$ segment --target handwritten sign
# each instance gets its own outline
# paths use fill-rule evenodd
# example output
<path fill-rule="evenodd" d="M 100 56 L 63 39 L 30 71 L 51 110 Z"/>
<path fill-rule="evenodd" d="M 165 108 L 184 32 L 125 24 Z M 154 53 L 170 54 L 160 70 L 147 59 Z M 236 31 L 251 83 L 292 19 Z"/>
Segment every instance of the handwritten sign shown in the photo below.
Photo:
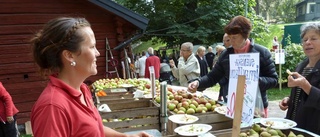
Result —
<path fill-rule="evenodd" d="M 260 62 L 259 57 L 259 53 L 247 53 L 245 54 L 231 54 L 230 57 L 230 62 L 229 87 L 228 96 L 227 109 L 226 116 L 233 118 L 234 116 L 234 110 L 237 109 L 242 109 L 242 122 L 249 123 L 247 124 L 252 124 L 254 113 L 255 103 L 257 90 L 258 88 L 259 74 Z M 245 80 L 244 93 L 243 108 L 235 108 L 236 89 L 237 85 L 238 75 L 245 75 Z"/>

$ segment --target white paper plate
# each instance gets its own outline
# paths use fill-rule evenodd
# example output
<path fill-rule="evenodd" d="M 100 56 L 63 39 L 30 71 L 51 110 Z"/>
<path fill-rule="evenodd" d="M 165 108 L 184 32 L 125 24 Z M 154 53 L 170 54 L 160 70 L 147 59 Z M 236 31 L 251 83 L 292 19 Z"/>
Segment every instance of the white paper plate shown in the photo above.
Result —
<path fill-rule="evenodd" d="M 173 123 L 182 124 L 190 124 L 195 122 L 199 120 L 199 118 L 195 116 L 186 114 L 177 114 L 169 116 L 169 121 L 170 119 Z"/>
<path fill-rule="evenodd" d="M 224 115 L 226 114 L 227 110 L 227 106 L 219 106 L 221 107 L 216 107 L 214 110 L 218 113 Z"/>
<path fill-rule="evenodd" d="M 207 124 L 189 124 L 191 125 L 186 125 L 178 127 L 173 131 L 179 134 L 179 135 L 186 136 L 196 136 L 207 133 L 209 131 L 212 129 L 212 126 Z"/>
<path fill-rule="evenodd" d="M 269 127 L 270 126 L 271 128 L 278 129 L 289 129 L 294 127 L 298 124 L 297 123 L 291 120 L 286 119 L 282 118 L 264 118 L 262 119 L 261 119 L 260 123 L 265 126 Z"/>

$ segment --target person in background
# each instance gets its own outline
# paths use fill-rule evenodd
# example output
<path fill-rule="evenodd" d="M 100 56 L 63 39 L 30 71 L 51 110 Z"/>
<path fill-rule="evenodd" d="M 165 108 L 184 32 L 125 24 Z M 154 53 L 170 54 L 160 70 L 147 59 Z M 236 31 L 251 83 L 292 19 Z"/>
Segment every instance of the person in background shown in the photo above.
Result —
<path fill-rule="evenodd" d="M 206 50 L 204 46 L 199 46 L 199 48 L 197 50 L 197 54 L 195 56 L 197 59 L 199 63 L 200 67 L 200 76 L 203 76 L 207 74 L 208 72 L 208 66 L 207 62 L 205 58 L 205 50 Z"/>
<path fill-rule="evenodd" d="M 226 103 L 227 99 L 227 96 L 225 95 L 228 95 L 223 93 L 228 93 L 228 90 L 225 91 L 225 89 L 228 89 L 228 83 L 227 78 L 222 78 L 219 82 L 220 87 L 219 92 L 218 101 L 223 101 L 223 99 Z M 225 33 L 223 37 L 223 46 L 220 46 L 216 47 L 217 55 L 215 56 L 219 57 L 221 53 L 224 49 L 229 48 L 231 45 L 230 39 L 227 33 Z M 215 58 L 214 60 L 215 64 L 218 59 L 219 58 Z"/>
<path fill-rule="evenodd" d="M 139 73 L 140 69 L 139 66 L 140 68 L 139 61 L 140 56 L 137 54 L 135 57 L 135 62 L 134 63 L 135 69 L 136 77 L 139 78 Z"/>
<path fill-rule="evenodd" d="M 230 38 L 226 32 L 223 37 L 223 44 L 225 45 L 222 45 L 226 48 L 227 48 L 231 47 L 231 43 Z"/>
<path fill-rule="evenodd" d="M 169 63 L 169 59 L 167 55 L 166 50 L 163 50 L 162 53 L 161 57 L 161 61 L 159 62 L 164 63 Z"/>
<path fill-rule="evenodd" d="M 18 132 L 16 124 L 16 116 L 19 111 L 18 110 L 15 106 L 10 95 L 5 88 L 1 82 L 0 83 L 0 121 L 0 136 L 3 137 L 16 137 L 18 136 Z"/>
<path fill-rule="evenodd" d="M 154 49 L 151 47 L 149 47 L 148 50 L 149 57 L 146 59 L 145 68 L 145 78 L 150 78 L 151 75 L 149 69 L 150 66 L 153 66 L 155 75 L 156 80 L 157 79 L 159 79 L 160 75 L 160 59 L 159 57 L 154 55 Z"/>
<path fill-rule="evenodd" d="M 173 60 L 171 60 L 169 61 L 171 69 L 172 72 L 174 77 L 175 77 L 180 80 L 179 81 L 180 85 L 186 87 L 188 86 L 188 81 L 199 77 L 200 75 L 200 67 L 199 63 L 197 59 L 192 52 L 193 50 L 193 44 L 190 42 L 186 42 L 181 45 L 180 53 L 180 57 L 178 60 L 178 66 L 177 68 Z"/>
<path fill-rule="evenodd" d="M 274 36 L 273 41 L 273 50 L 275 50 L 279 48 L 279 44 L 277 36 Z"/>
<path fill-rule="evenodd" d="M 147 56 L 146 57 L 146 52 L 144 51 L 143 50 L 142 55 L 139 59 L 138 62 L 139 60 L 139 76 L 140 78 L 144 78 L 145 76 L 145 67 Z"/>
<path fill-rule="evenodd" d="M 320 22 L 315 22 L 313 23 L 309 23 L 301 26 L 301 34 L 303 50 L 307 58 L 298 64 L 294 72 L 290 73 L 288 77 L 288 87 L 292 88 L 290 96 L 282 99 L 279 104 L 280 109 L 287 110 L 286 119 L 294 120 L 297 124 L 297 127 L 313 132 L 320 135 L 320 72 Z"/>
<path fill-rule="evenodd" d="M 227 101 L 228 85 L 228 79 L 224 77 L 218 82 L 220 87 L 219 92 L 218 99 L 216 100 L 221 101 L 225 101 L 225 102 Z M 226 49 L 225 46 L 217 45 L 216 48 L 216 55 L 214 60 L 214 64 L 212 65 L 215 65 L 218 60 L 219 56 L 221 55 L 222 51 Z"/>
<path fill-rule="evenodd" d="M 268 49 L 260 45 L 256 44 L 249 40 L 249 36 L 252 29 L 250 20 L 242 16 L 236 16 L 225 26 L 224 30 L 230 38 L 231 42 L 231 47 L 223 51 L 219 57 L 217 62 L 214 67 L 212 71 L 210 71 L 207 75 L 197 79 L 195 79 L 189 84 L 188 89 L 191 91 L 195 91 L 199 88 L 203 88 L 210 87 L 214 85 L 219 82 L 223 78 L 227 78 L 227 81 L 229 81 L 230 68 L 229 61 L 229 54 L 252 53 L 259 53 L 260 57 L 260 64 L 259 83 L 258 87 L 260 88 L 264 109 L 264 116 L 267 117 L 267 111 L 268 103 L 267 94 L 267 90 L 276 86 L 278 82 L 278 75 L 277 75 L 274 62 Z M 223 90 L 228 92 L 228 89 Z"/>
<path fill-rule="evenodd" d="M 213 66 L 213 61 L 215 57 L 215 55 L 212 50 L 212 47 L 210 46 L 208 47 L 208 51 L 205 55 L 205 58 L 209 67 L 210 70 L 212 70 Z"/>
<path fill-rule="evenodd" d="M 61 17 L 59 18 L 53 19 L 44 25 L 43 29 L 38 32 L 31 40 L 34 61 L 38 66 L 42 75 L 49 77 L 48 83 L 46 87 L 43 91 L 34 105 L 31 112 L 31 122 L 33 133 L 35 137 L 122 137 L 144 137 L 151 136 L 143 132 L 138 133 L 135 135 L 128 135 L 116 131 L 110 128 L 103 126 L 101 117 L 97 109 L 94 105 L 89 88 L 82 82 L 90 76 L 97 74 L 97 58 L 100 54 L 97 49 L 94 33 L 89 22 L 84 18 Z"/>

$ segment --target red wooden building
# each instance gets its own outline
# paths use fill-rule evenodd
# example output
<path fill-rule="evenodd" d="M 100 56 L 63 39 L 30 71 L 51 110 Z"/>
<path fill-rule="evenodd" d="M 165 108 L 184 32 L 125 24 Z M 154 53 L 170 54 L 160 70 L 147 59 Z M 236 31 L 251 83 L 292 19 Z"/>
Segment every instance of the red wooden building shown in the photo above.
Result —
<path fill-rule="evenodd" d="M 127 45 L 134 39 L 138 38 L 142 35 L 146 28 L 149 20 L 141 16 L 110 0 L 37 0 L 2 0 L 0 3 L 0 80 L 11 95 L 15 104 L 20 111 L 18 115 L 18 123 L 21 124 L 29 120 L 31 108 L 46 85 L 47 82 L 40 77 L 31 55 L 31 50 L 29 42 L 30 38 L 47 22 L 51 19 L 62 16 L 85 17 L 91 24 L 96 37 L 97 47 L 101 55 L 98 59 L 97 63 L 98 67 L 98 75 L 92 76 L 87 80 L 94 81 L 104 77 L 106 69 L 106 65 L 109 66 L 106 62 L 106 37 L 108 39 L 111 49 L 115 48 L 119 50 L 112 50 L 114 58 L 120 61 L 124 58 L 123 52 L 125 47 L 130 54 L 130 49 Z M 121 73 L 121 63 L 117 67 Z"/>

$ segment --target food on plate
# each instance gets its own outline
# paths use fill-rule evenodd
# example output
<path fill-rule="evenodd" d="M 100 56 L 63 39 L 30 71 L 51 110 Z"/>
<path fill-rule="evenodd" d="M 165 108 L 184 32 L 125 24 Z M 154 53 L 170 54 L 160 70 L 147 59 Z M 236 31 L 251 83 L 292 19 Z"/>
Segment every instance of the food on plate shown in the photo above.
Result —
<path fill-rule="evenodd" d="M 199 121 L 199 118 L 195 116 L 186 114 L 177 114 L 169 116 L 169 121 L 170 119 L 173 123 L 182 124 L 188 124 L 196 122 L 198 119 Z"/>
<path fill-rule="evenodd" d="M 222 115 L 226 114 L 227 110 L 227 106 L 219 106 L 221 107 L 216 107 L 215 110 L 217 113 L 222 114 L 224 114 Z"/>
<path fill-rule="evenodd" d="M 262 125 L 276 129 L 289 129 L 295 127 L 297 125 L 296 122 L 295 122 L 291 120 L 280 118 L 265 118 L 260 121 L 260 122 Z"/>
<path fill-rule="evenodd" d="M 206 133 L 207 132 L 212 129 L 212 126 L 211 125 L 203 124 L 190 124 L 192 125 L 187 125 L 181 126 L 175 129 L 174 131 L 179 134 L 185 136 L 194 136 Z"/>

